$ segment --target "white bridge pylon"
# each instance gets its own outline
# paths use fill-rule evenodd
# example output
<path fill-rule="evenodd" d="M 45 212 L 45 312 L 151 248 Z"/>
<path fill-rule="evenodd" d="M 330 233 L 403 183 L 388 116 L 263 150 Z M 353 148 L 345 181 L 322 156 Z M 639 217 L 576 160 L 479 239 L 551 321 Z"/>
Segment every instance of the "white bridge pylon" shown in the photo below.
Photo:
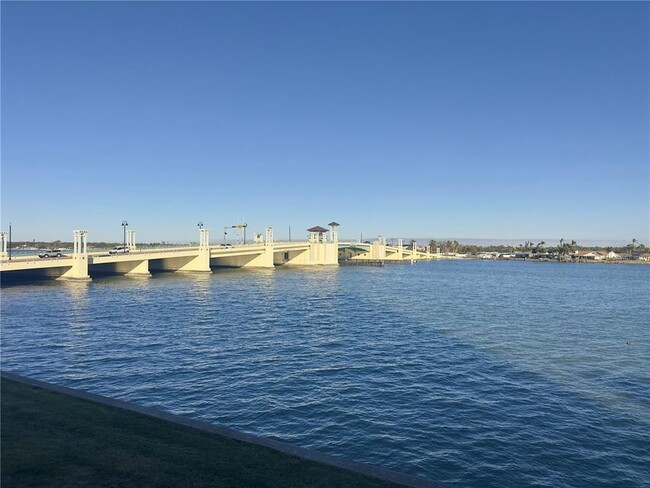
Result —
<path fill-rule="evenodd" d="M 129 251 L 133 251 L 137 250 L 136 245 L 136 231 L 134 230 L 126 230 L 126 245 L 129 250 Z"/>

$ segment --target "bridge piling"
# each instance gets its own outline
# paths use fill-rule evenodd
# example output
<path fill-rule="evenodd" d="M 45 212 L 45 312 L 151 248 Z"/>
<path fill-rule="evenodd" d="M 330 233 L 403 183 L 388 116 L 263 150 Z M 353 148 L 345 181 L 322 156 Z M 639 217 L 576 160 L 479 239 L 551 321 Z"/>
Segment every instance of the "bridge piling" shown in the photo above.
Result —
<path fill-rule="evenodd" d="M 87 247 L 87 235 L 88 231 L 84 230 L 73 230 L 73 245 L 72 266 L 57 279 L 65 281 L 91 281 L 91 278 L 88 272 L 88 265 L 89 263 Z"/>
<path fill-rule="evenodd" d="M 128 271 L 124 274 L 128 276 L 151 277 L 149 269 L 149 260 L 143 260 L 142 262 L 138 263 Z"/>
<path fill-rule="evenodd" d="M 211 252 L 210 254 L 209 235 L 209 229 L 200 228 L 199 245 L 198 255 L 176 270 L 183 272 L 187 271 L 192 272 L 200 272 L 211 273 L 212 271 L 210 264 Z"/>

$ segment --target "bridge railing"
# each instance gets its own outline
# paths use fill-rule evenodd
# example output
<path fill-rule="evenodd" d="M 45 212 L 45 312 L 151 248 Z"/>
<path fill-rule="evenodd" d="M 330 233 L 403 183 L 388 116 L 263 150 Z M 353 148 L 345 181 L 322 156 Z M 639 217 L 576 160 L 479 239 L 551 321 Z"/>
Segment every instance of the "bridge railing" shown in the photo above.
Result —
<path fill-rule="evenodd" d="M 131 251 L 128 253 L 116 253 L 112 254 L 107 251 L 98 251 L 90 252 L 89 255 L 95 257 L 121 256 L 136 255 L 152 254 L 171 253 L 178 253 L 192 251 L 198 251 L 200 247 L 176 247 L 174 248 L 162 248 L 142 249 L 138 249 Z"/>

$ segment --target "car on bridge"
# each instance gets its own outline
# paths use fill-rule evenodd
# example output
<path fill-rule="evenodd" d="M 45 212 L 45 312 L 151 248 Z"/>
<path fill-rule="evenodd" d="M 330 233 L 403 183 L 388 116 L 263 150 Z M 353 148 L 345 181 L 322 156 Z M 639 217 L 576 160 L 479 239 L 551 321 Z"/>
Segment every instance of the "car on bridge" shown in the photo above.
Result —
<path fill-rule="evenodd" d="M 228 249 L 233 247 L 233 245 L 229 243 L 222 243 L 221 245 L 220 243 L 220 248 L 224 249 Z"/>
<path fill-rule="evenodd" d="M 38 254 L 39 258 L 62 257 L 64 256 L 61 249 L 54 249 L 50 250 L 46 250 L 41 253 Z"/>
<path fill-rule="evenodd" d="M 127 246 L 117 246 L 109 250 L 109 254 L 116 254 L 129 253 L 129 247 Z"/>

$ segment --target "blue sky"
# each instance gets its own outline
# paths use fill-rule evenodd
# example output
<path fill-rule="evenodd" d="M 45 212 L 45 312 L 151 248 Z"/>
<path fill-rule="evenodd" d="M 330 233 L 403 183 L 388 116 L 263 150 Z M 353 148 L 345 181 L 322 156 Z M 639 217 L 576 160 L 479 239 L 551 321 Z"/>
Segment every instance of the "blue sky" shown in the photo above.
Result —
<path fill-rule="evenodd" d="M 90 240 L 122 240 L 121 221 L 127 219 L 141 241 L 196 241 L 196 224 L 200 219 L 218 240 L 224 228 L 244 216 L 251 232 L 274 226 L 277 239 L 302 237 L 306 228 L 338 220 L 342 236 L 443 237 L 498 239 L 552 239 L 649 241 L 649 3 L 564 3 L 485 2 L 412 3 L 2 2 L 2 229 L 12 222 L 14 240 L 70 240 L 74 228 L 88 228 Z"/>

